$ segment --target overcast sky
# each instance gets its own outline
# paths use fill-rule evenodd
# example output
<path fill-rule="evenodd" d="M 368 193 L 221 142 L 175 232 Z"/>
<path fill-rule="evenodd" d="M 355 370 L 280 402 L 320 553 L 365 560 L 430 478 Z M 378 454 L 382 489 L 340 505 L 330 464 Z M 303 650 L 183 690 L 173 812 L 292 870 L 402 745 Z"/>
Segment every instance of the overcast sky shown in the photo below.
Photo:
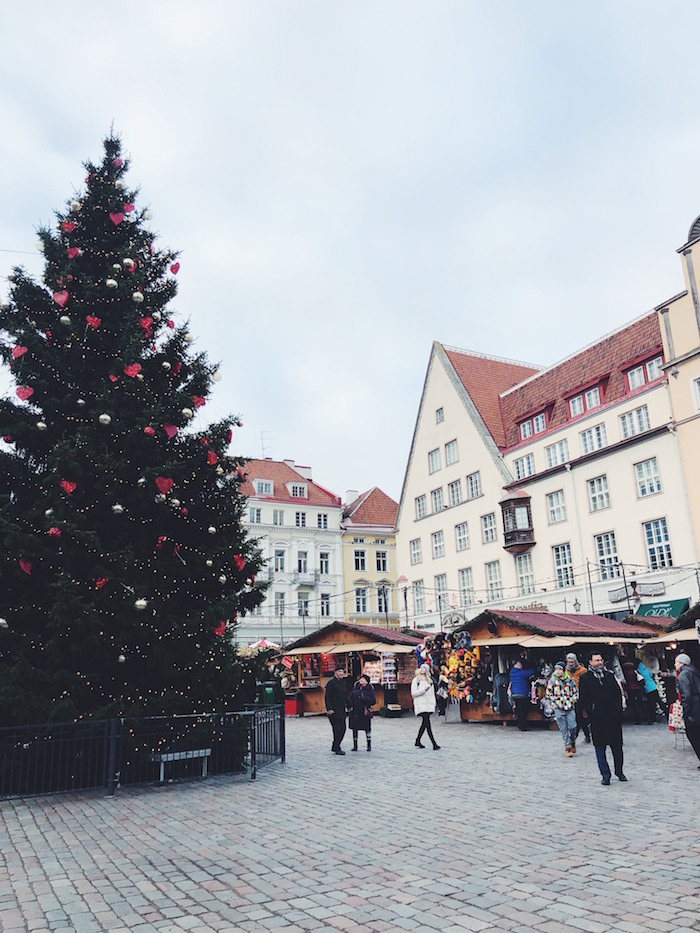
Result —
<path fill-rule="evenodd" d="M 140 205 L 150 203 L 161 245 L 182 251 L 175 313 L 190 317 L 197 347 L 221 362 L 222 379 L 201 416 L 241 415 L 245 426 L 235 432 L 233 452 L 310 464 L 314 480 L 337 494 L 378 486 L 398 500 L 432 342 L 548 366 L 683 289 L 678 249 L 700 209 L 700 118 L 697 77 L 700 7 L 696 0 L 591 0 L 563 3 L 558 0 L 182 0 L 99 3 L 89 0 L 2 4 L 0 65 L 0 296 L 7 294 L 6 272 L 16 263 L 40 273 L 35 233 L 83 182 L 82 160 L 102 158 L 101 140 L 113 124 L 133 162 L 128 182 L 141 187 Z"/>

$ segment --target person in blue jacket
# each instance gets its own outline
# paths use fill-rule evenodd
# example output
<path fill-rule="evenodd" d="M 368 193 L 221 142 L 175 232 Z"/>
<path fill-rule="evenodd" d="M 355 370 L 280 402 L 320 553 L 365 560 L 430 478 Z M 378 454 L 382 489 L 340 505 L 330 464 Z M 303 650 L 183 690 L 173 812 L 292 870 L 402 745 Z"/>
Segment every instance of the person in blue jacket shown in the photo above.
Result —
<path fill-rule="evenodd" d="M 654 724 L 656 721 L 656 711 L 657 703 L 660 703 L 660 699 L 657 685 L 650 671 L 642 661 L 639 661 L 636 668 L 638 675 L 643 678 L 641 683 L 644 693 L 644 698 L 646 709 L 646 714 L 647 724 Z"/>
<path fill-rule="evenodd" d="M 524 668 L 520 658 L 514 664 L 510 672 L 510 689 L 511 695 L 515 708 L 517 724 L 520 731 L 527 731 L 527 716 L 530 703 L 529 694 L 529 679 L 534 673 L 534 668 Z"/>

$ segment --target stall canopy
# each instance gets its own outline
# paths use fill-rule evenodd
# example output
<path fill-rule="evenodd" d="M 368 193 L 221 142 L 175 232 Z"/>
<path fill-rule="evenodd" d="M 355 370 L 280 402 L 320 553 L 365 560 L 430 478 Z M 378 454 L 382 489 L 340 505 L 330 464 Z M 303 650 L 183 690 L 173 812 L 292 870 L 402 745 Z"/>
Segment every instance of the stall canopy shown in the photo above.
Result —
<path fill-rule="evenodd" d="M 376 626 L 339 622 L 334 622 L 329 625 L 315 631 L 285 646 L 281 651 L 286 655 L 298 656 L 312 654 L 335 654 L 353 652 L 395 653 L 411 653 L 423 639 L 418 635 L 401 632 Z"/>
<path fill-rule="evenodd" d="M 650 618 L 676 619 L 689 608 L 689 599 L 673 600 L 659 601 L 651 603 L 645 603 L 640 605 L 635 615 Z"/>
<path fill-rule="evenodd" d="M 645 644 L 654 644 L 669 643 L 685 641 L 696 641 L 700 642 L 700 636 L 695 628 L 688 628 L 666 633 L 658 637 L 648 640 Z"/>

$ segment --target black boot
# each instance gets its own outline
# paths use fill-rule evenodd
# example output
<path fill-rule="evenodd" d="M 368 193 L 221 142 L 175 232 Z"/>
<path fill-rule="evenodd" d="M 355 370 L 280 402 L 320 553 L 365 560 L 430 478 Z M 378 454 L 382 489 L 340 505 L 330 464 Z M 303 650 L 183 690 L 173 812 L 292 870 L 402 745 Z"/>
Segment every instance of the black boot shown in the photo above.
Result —
<path fill-rule="evenodd" d="M 358 751 L 358 739 L 357 735 L 353 735 L 353 746 L 352 751 Z"/>
<path fill-rule="evenodd" d="M 371 751 L 372 746 L 371 745 L 371 737 L 368 733 L 367 738 L 367 750 L 368 752 Z"/>

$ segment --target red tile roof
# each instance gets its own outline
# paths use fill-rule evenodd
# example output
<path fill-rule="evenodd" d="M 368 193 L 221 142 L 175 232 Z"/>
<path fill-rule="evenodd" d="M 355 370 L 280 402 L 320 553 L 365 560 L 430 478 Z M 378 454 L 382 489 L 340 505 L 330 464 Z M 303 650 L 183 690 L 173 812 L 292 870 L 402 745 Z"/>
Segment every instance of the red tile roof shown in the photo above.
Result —
<path fill-rule="evenodd" d="M 398 504 L 380 489 L 376 486 L 368 491 L 363 493 L 352 502 L 346 506 L 343 514 L 346 524 L 351 525 L 384 526 L 393 529 L 395 525 L 398 508 Z"/>
<path fill-rule="evenodd" d="M 506 622 L 523 628 L 533 633 L 547 636 L 564 635 L 593 637 L 599 635 L 603 638 L 619 637 L 648 638 L 653 634 L 653 627 L 650 619 L 641 624 L 632 623 L 627 620 L 614 621 L 598 615 L 574 614 L 565 614 L 520 610 L 486 610 L 466 624 L 465 628 L 469 629 L 477 623 L 489 618 Z"/>
<path fill-rule="evenodd" d="M 413 646 L 419 644 L 423 640 L 420 636 L 372 625 L 336 621 L 284 646 L 284 652 L 293 653 L 293 648 L 297 648 L 310 644 L 316 644 L 319 637 L 324 639 L 333 632 L 345 631 L 358 635 L 362 642 L 382 642 L 392 644 Z M 333 643 L 326 641 L 326 645 Z"/>
<path fill-rule="evenodd" d="M 288 502 L 300 506 L 307 504 L 332 508 L 341 506 L 341 499 L 312 481 L 284 462 L 266 459 L 262 460 L 252 460 L 246 463 L 243 469 L 247 479 L 241 486 L 241 491 L 244 496 L 268 499 L 272 501 Z M 274 485 L 274 495 L 261 497 L 256 493 L 252 482 L 257 479 L 271 480 Z M 308 498 L 292 497 L 285 483 L 303 484 L 307 486 Z"/>
<path fill-rule="evenodd" d="M 499 395 L 537 373 L 539 369 L 526 364 L 518 363 L 471 353 L 453 348 L 443 348 L 457 375 L 469 394 L 497 445 L 502 448 L 507 440 L 500 408 Z"/>

